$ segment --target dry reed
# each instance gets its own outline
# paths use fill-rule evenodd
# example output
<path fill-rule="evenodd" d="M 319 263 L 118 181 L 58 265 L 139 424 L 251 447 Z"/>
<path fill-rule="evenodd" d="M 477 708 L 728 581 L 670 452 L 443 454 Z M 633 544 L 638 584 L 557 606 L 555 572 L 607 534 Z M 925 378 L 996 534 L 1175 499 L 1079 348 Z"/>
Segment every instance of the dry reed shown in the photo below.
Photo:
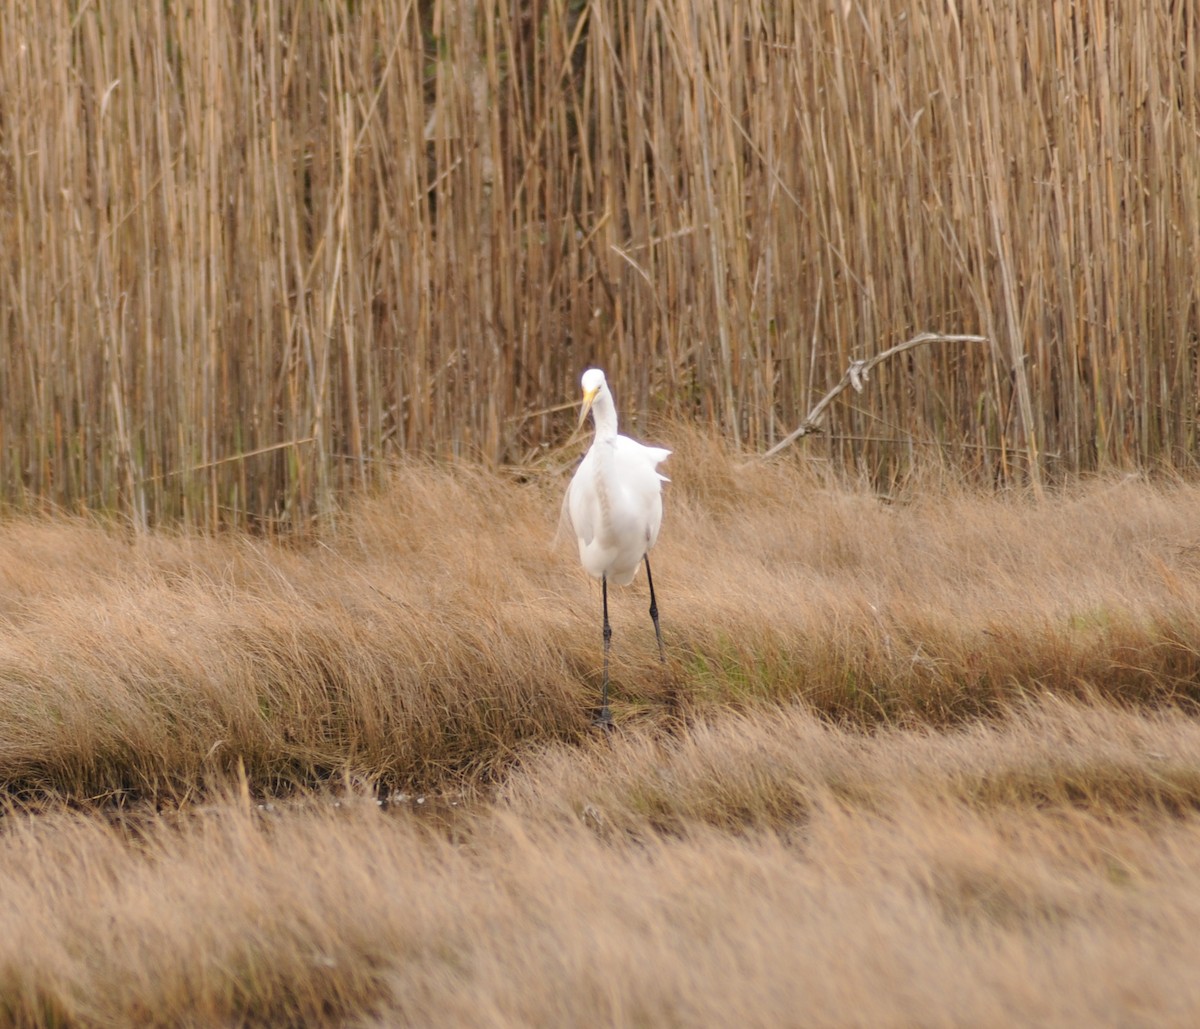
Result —
<path fill-rule="evenodd" d="M 6 6 L 0 14 L 0 348 L 0 494 L 13 505 L 120 510 L 135 523 L 295 527 L 335 510 L 340 490 L 378 482 L 386 462 L 409 450 L 523 464 L 562 435 L 581 368 L 605 364 L 631 417 L 670 412 L 720 426 L 733 439 L 766 446 L 783 436 L 856 357 L 924 330 L 985 333 L 991 346 L 922 351 L 884 372 L 860 402 L 834 406 L 827 438 L 804 447 L 890 484 L 930 453 L 985 480 L 1020 481 L 1109 466 L 1193 464 L 1199 320 L 1195 268 L 1200 222 L 1197 6 L 1050 5 L 1024 11 L 975 0 L 959 4 L 722 2 L 710 5 L 562 0 L 336 4 L 192 2 Z"/>

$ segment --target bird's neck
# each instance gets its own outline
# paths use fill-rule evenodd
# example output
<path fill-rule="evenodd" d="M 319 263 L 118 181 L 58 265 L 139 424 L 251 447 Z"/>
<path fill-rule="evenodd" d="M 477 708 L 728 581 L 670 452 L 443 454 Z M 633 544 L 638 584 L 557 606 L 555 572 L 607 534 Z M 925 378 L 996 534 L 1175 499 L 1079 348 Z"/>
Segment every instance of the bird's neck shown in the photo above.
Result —
<path fill-rule="evenodd" d="M 605 387 L 597 396 L 593 404 L 592 409 L 596 439 L 610 438 L 616 436 L 618 431 L 618 422 L 616 410 L 610 391 Z"/>

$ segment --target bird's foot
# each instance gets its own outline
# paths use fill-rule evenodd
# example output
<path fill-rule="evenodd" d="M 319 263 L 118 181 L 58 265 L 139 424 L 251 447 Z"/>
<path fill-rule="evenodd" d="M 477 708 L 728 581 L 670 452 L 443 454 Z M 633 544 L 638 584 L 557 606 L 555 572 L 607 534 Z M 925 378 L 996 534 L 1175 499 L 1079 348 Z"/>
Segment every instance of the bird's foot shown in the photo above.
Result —
<path fill-rule="evenodd" d="M 605 705 L 594 713 L 592 720 L 592 726 L 607 732 L 614 730 L 614 724 L 611 711 L 609 707 Z"/>

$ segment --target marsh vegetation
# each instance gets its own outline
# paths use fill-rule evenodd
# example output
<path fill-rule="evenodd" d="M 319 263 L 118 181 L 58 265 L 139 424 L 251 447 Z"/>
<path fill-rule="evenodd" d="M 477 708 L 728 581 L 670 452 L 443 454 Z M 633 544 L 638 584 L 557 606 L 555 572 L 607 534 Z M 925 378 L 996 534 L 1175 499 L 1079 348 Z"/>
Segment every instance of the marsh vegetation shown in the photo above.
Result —
<path fill-rule="evenodd" d="M 867 473 L 886 488 L 923 460 L 948 461 L 984 484 L 1059 480 L 1101 467 L 1194 466 L 1197 393 L 1200 85 L 1197 6 L 1070 4 L 1000 9 L 989 3 L 722 2 L 710 4 L 531 2 L 225 3 L 6 5 L 0 23 L 8 59 L 0 67 L 0 333 L 10 357 L 0 364 L 0 496 L 17 505 L 123 510 L 134 522 L 300 529 L 336 509 L 343 491 L 381 481 L 396 455 L 414 452 L 523 465 L 563 438 L 582 368 L 605 367 L 630 426 L 650 415 L 687 417 L 759 450 L 785 436 L 850 363 L 923 331 L 983 334 L 987 345 L 925 348 L 879 373 L 867 398 L 831 409 L 829 432 L 806 450 Z"/>
<path fill-rule="evenodd" d="M 1195 719 L 1200 631 L 1200 489 L 1189 483 L 1106 477 L 1039 501 L 932 481 L 892 499 L 795 465 L 770 465 L 676 425 L 674 470 L 655 568 L 668 660 L 660 666 L 642 581 L 612 592 L 614 735 L 589 728 L 600 682 L 599 589 L 553 530 L 563 477 L 528 480 L 414 462 L 342 514 L 338 527 L 302 544 L 126 531 L 65 519 L 9 521 L 0 533 L 0 775 L 9 804 L 0 841 L 0 990 L 10 1021 L 32 1023 L 496 1024 L 637 1023 L 1051 1022 L 1187 1021 L 1200 1003 L 1188 971 L 1197 957 L 1191 926 L 1200 903 L 1200 732 Z"/>
<path fill-rule="evenodd" d="M 370 1025 L 1193 1024 L 1200 1020 L 1196 923 L 1200 910 L 1200 486 L 1196 486 L 1200 89 L 1197 5 L 771 2 L 146 2 L 0 6 L 0 1022 L 19 1025 Z M 613 592 L 612 735 L 589 730 L 601 679 L 600 593 L 553 527 L 580 445 L 565 446 L 582 368 L 606 369 L 629 433 L 674 448 L 655 575 L 667 660 L 660 665 L 642 581 Z M 924 331 L 985 338 L 910 350 L 830 406 L 823 430 L 762 461 L 849 366 Z"/>

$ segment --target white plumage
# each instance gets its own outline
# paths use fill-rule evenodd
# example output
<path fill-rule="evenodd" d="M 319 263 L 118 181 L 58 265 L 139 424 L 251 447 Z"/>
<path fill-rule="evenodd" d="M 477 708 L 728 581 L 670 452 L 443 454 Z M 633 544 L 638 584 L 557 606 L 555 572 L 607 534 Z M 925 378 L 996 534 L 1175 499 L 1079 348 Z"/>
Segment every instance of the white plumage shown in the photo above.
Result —
<path fill-rule="evenodd" d="M 665 661 L 648 553 L 657 541 L 662 519 L 661 482 L 670 481 L 656 470 L 672 451 L 648 446 L 619 434 L 616 408 L 603 372 L 592 367 L 583 373 L 582 382 L 584 397 L 579 423 L 581 428 L 590 410 L 595 424 L 595 439 L 573 477 L 564 500 L 563 512 L 577 538 L 581 563 L 587 572 L 602 581 L 604 620 L 604 698 L 596 724 L 612 725 L 607 703 L 609 646 L 611 635 L 607 612 L 607 584 L 626 585 L 632 581 L 640 564 L 645 562 L 651 597 L 650 611 L 661 656 Z"/>

